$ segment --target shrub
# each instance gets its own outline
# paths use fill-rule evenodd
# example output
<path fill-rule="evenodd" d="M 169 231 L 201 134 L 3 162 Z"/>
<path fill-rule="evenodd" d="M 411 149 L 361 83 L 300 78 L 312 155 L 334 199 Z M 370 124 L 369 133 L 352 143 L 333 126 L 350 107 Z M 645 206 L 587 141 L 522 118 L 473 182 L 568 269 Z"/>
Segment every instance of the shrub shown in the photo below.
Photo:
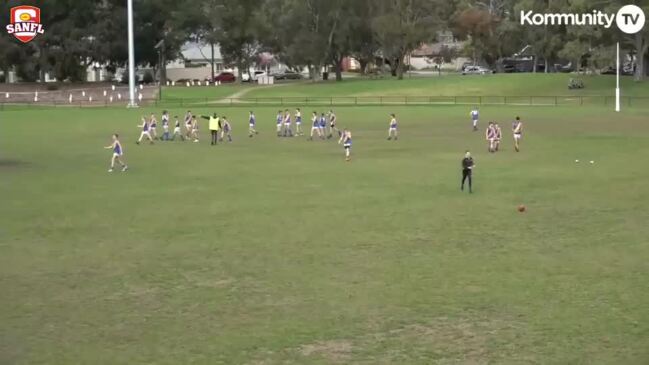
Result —
<path fill-rule="evenodd" d="M 143 79 L 143 83 L 146 84 L 150 84 L 154 82 L 154 77 L 151 71 L 146 71 L 144 74 Z"/>

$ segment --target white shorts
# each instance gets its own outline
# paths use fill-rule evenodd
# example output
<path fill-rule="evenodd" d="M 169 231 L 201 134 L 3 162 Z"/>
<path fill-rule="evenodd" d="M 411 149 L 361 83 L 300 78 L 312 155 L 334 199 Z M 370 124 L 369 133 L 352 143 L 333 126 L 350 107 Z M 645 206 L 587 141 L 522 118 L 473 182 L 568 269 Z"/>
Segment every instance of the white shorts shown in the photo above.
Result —
<path fill-rule="evenodd" d="M 249 128 L 252 129 L 256 128 L 255 127 L 255 125 L 253 124 L 249 124 Z"/>
<path fill-rule="evenodd" d="M 397 131 L 397 127 L 390 127 L 389 130 L 392 131 Z"/>
<path fill-rule="evenodd" d="M 167 125 L 163 126 L 163 128 L 164 132 L 168 132 L 169 130 L 169 126 L 165 126 Z"/>
<path fill-rule="evenodd" d="M 281 130 L 282 126 L 281 124 L 277 124 L 277 129 L 278 131 Z"/>
<path fill-rule="evenodd" d="M 117 157 L 118 158 L 122 156 L 122 154 L 116 153 L 117 152 L 113 153 L 113 158 Z"/>
<path fill-rule="evenodd" d="M 141 136 L 141 138 L 145 136 L 151 138 L 151 135 L 149 131 L 142 131 L 141 134 L 140 138 Z"/>
<path fill-rule="evenodd" d="M 487 140 L 491 143 L 497 142 L 495 141 L 498 139 L 495 138 L 490 138 Z"/>
<path fill-rule="evenodd" d="M 522 138 L 522 134 L 515 134 L 513 135 L 515 140 L 520 140 Z"/>
<path fill-rule="evenodd" d="M 181 128 L 179 127 L 175 127 L 174 130 L 174 134 L 179 133 L 181 132 Z"/>
<path fill-rule="evenodd" d="M 474 120 L 472 121 L 473 125 L 477 125 L 478 124 L 478 120 Z"/>

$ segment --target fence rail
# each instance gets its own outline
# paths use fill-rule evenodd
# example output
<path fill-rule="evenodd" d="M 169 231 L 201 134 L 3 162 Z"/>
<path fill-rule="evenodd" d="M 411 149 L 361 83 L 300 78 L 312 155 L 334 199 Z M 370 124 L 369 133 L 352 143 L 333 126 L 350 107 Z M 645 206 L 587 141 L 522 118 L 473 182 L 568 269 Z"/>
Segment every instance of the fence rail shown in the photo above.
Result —
<path fill-rule="evenodd" d="M 252 98 L 248 97 L 215 99 L 211 98 L 190 98 L 142 99 L 139 104 L 146 106 L 188 107 L 193 106 L 297 106 L 369 106 L 466 105 L 544 106 L 612 106 L 615 102 L 615 96 L 575 96 L 568 95 L 564 96 L 357 96 L 311 97 L 266 97 Z M 105 100 L 82 100 L 71 102 L 64 100 L 25 101 L 6 101 L 0 100 L 0 110 L 11 109 L 49 107 L 76 107 L 80 108 L 103 107 L 123 107 L 127 104 L 125 100 L 113 101 Z M 649 97 L 625 96 L 621 98 L 621 106 L 634 107 L 649 107 Z"/>

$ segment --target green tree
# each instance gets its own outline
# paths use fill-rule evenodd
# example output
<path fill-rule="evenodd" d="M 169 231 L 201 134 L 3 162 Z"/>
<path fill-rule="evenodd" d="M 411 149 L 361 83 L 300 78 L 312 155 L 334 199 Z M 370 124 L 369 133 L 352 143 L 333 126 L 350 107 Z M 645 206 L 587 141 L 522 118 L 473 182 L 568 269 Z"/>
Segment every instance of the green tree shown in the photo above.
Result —
<path fill-rule="evenodd" d="M 446 25 L 443 19 L 447 19 L 452 10 L 452 3 L 444 0 L 376 0 L 377 15 L 374 19 L 372 26 L 383 51 L 383 56 L 389 60 L 394 73 L 398 79 L 402 79 L 404 71 L 404 58 L 424 42 L 433 40 L 438 32 Z"/>

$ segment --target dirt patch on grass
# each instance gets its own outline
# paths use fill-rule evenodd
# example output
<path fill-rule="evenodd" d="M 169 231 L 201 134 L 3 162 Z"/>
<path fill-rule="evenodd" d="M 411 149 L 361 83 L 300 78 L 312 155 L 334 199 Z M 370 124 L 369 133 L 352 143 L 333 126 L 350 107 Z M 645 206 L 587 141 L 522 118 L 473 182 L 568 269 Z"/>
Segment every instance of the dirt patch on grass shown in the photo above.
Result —
<path fill-rule="evenodd" d="M 440 317 L 418 321 L 413 323 L 389 324 L 379 320 L 368 328 L 368 332 L 351 335 L 343 338 L 323 339 L 285 348 L 259 351 L 245 364 L 286 364 L 290 363 L 305 364 L 317 363 L 332 364 L 378 365 L 419 363 L 417 364 L 460 364 L 477 365 L 495 363 L 538 363 L 538 354 L 521 351 L 531 346 L 528 338 L 522 334 L 527 334 L 526 325 L 513 318 L 505 317 Z"/>
<path fill-rule="evenodd" d="M 307 357 L 314 356 L 322 357 L 334 363 L 344 363 L 350 360 L 352 348 L 352 342 L 345 340 L 334 340 L 330 341 L 323 341 L 301 346 L 299 350 L 300 354 Z"/>

